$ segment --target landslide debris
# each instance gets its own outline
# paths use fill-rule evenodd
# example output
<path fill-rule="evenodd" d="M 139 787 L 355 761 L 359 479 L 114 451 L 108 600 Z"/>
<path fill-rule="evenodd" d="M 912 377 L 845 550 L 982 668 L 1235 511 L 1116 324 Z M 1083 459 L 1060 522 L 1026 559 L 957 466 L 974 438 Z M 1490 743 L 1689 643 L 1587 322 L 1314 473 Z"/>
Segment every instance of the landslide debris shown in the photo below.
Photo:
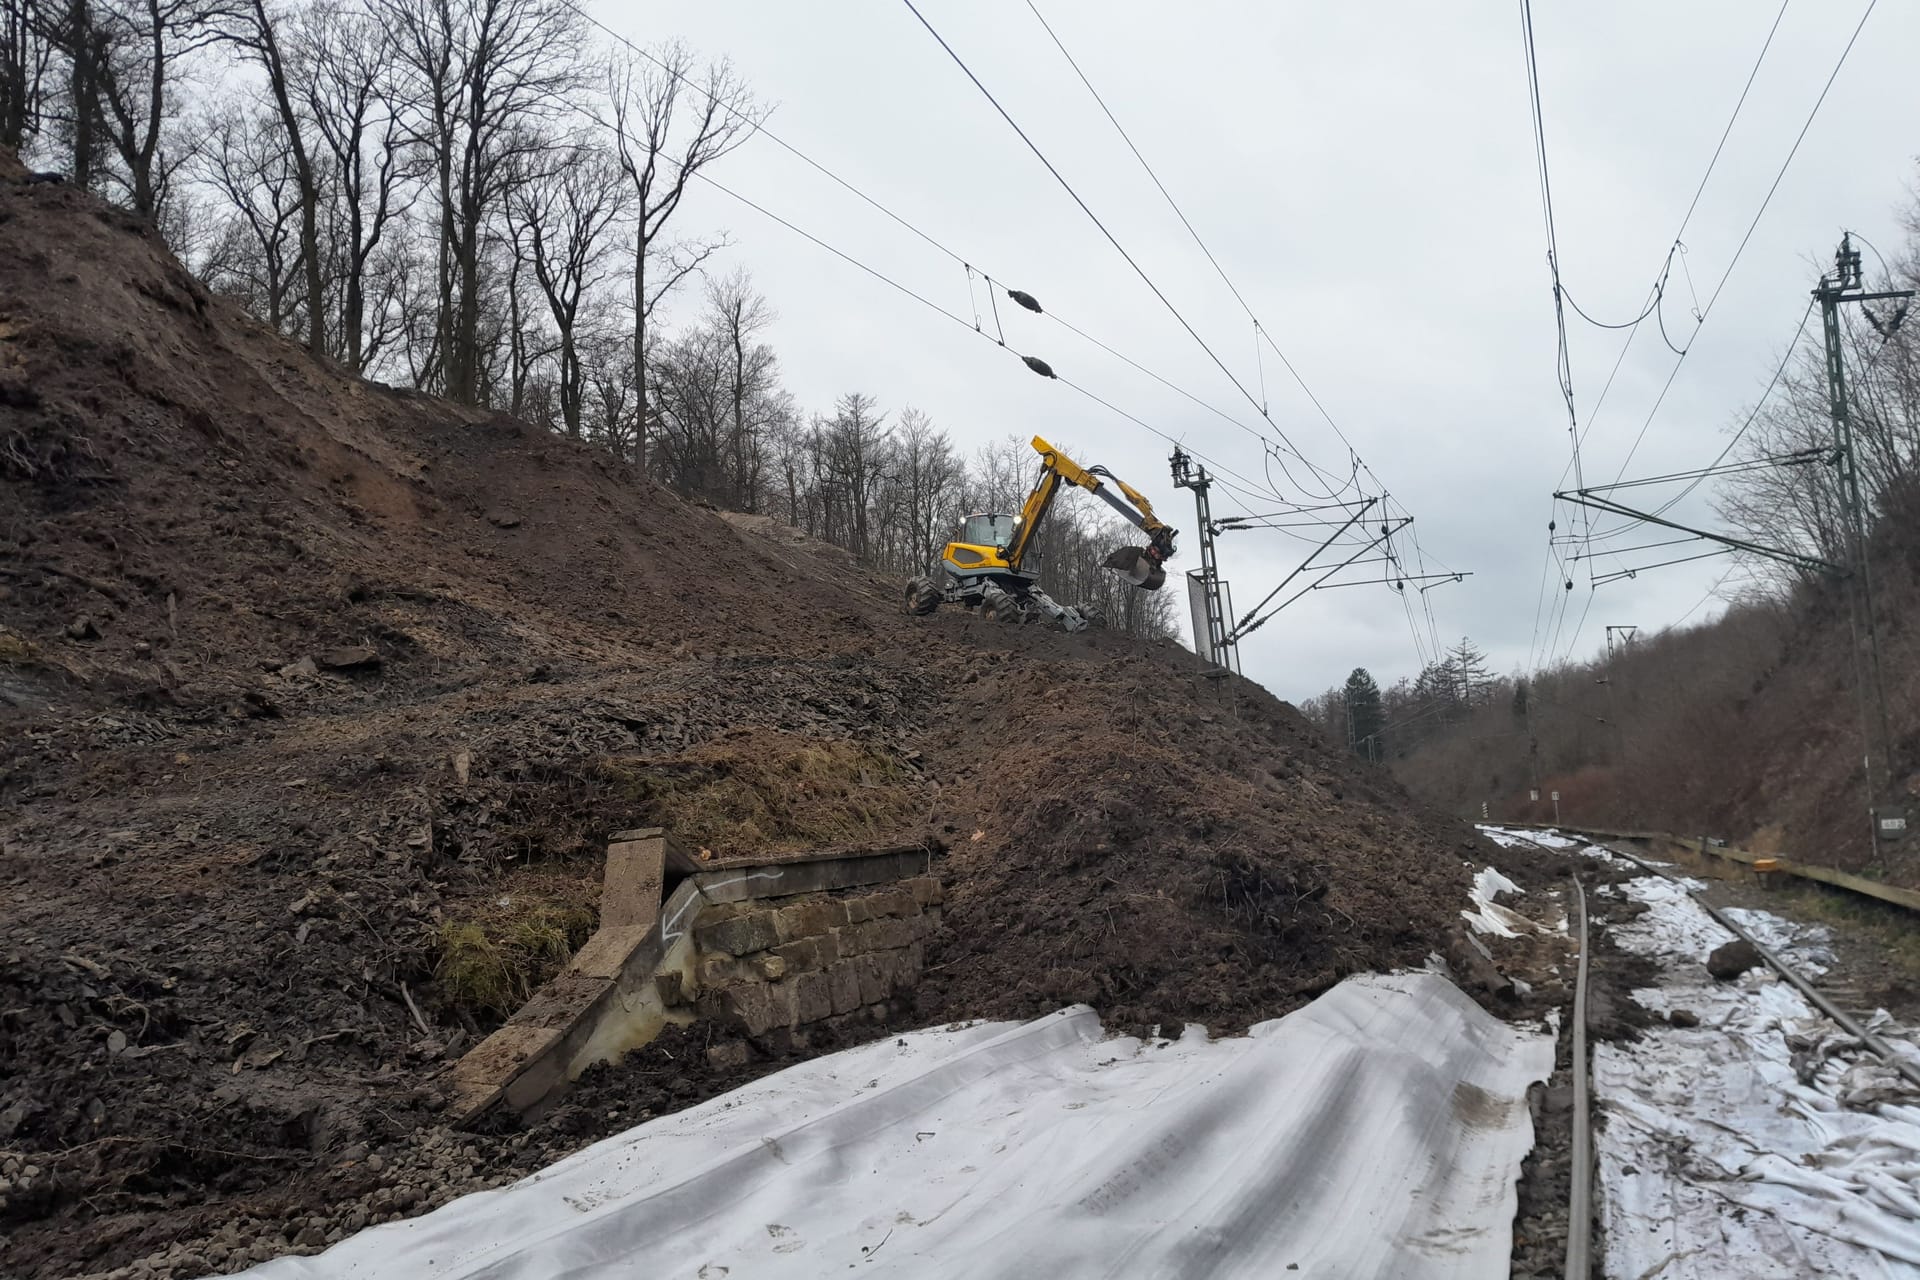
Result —
<path fill-rule="evenodd" d="M 1353 969 L 1418 963 L 1443 946 L 1465 895 L 1470 833 L 1414 814 L 1391 783 L 1332 751 L 1288 708 L 1252 686 L 1197 683 L 1183 651 L 1109 635 L 1070 637 L 896 612 L 895 585 L 763 517 L 723 518 L 653 486 L 631 466 L 495 413 L 460 408 L 323 367 L 188 276 L 143 222 L 62 185 L 27 184 L 0 165 L 0 1274 L 224 1272 L 513 1177 L 581 1144 L 779 1065 L 711 1070 L 689 1045 L 661 1043 L 592 1078 L 540 1125 L 518 1132 L 456 1134 L 443 1123 L 444 1070 L 584 933 L 596 909 L 601 847 L 610 830 L 667 821 L 725 853 L 843 841 L 933 841 L 950 891 L 918 1017 L 1020 1016 L 1083 999 L 1128 1027 L 1198 1020 L 1224 1031 L 1287 1011 Z"/>

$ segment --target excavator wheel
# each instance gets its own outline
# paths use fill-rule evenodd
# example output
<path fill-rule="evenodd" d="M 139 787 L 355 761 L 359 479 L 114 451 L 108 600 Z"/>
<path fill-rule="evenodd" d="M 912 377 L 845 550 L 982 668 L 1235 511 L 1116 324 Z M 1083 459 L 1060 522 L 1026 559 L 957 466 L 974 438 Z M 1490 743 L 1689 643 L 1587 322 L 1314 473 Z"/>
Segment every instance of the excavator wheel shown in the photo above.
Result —
<path fill-rule="evenodd" d="M 1088 629 L 1105 629 L 1108 625 L 1106 616 L 1103 609 L 1096 605 L 1085 604 L 1077 607 L 1077 611 L 1086 622 Z"/>
<path fill-rule="evenodd" d="M 915 577 L 906 584 L 903 599 L 903 608 L 907 613 L 917 616 L 925 616 L 934 613 L 941 600 L 942 594 L 937 584 L 927 577 Z"/>
<path fill-rule="evenodd" d="M 1017 597 L 996 587 L 988 586 L 983 595 L 980 607 L 980 616 L 986 621 L 1017 624 L 1025 620 L 1025 611 Z"/>

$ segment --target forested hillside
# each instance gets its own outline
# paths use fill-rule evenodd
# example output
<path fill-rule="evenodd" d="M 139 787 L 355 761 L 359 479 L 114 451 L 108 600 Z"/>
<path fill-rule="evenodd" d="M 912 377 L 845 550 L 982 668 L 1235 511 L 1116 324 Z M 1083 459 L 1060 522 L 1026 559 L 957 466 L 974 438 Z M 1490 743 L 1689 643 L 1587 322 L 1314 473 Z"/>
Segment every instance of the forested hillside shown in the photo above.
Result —
<path fill-rule="evenodd" d="M 32 165 L 101 194 L 149 221 L 198 280 L 345 372 L 507 414 L 592 446 L 691 499 L 788 523 L 894 575 L 922 573 L 964 512 L 1017 510 L 1038 469 L 1023 424 L 1006 424 L 1002 442 L 967 456 L 929 413 L 848 388 L 832 405 L 800 405 L 783 387 L 779 356 L 765 340 L 777 304 L 759 293 L 725 233 L 689 225 L 681 206 L 689 187 L 748 139 L 770 110 L 724 60 L 704 65 L 679 44 L 637 48 L 606 34 L 569 0 L 439 4 L 426 0 L 176 0 L 160 5 L 104 0 L 72 5 L 0 1 L 0 142 Z M 1057 598 L 1100 605 L 1112 625 L 1142 635 L 1171 634 L 1174 599 L 1132 591 L 1097 565 L 1112 543 L 1105 514 L 1069 501 L 1043 531 L 1036 558 Z"/>
<path fill-rule="evenodd" d="M 1422 671 L 1369 694 L 1375 677 L 1365 672 L 1303 708 L 1335 739 L 1386 763 L 1412 791 L 1463 815 L 1548 820 L 1556 789 L 1565 820 L 1707 833 L 1920 884 L 1920 841 L 1872 846 L 1869 801 L 1920 803 L 1920 445 L 1920 328 L 1889 301 L 1849 318 L 1844 336 L 1849 395 L 1870 537 L 1865 572 L 1855 571 L 1817 317 L 1805 325 L 1774 386 L 1737 419 L 1722 459 L 1751 466 L 1713 481 L 1718 526 L 1744 541 L 1842 565 L 1844 574 L 1743 554 L 1720 582 L 1729 607 L 1712 621 L 1655 628 L 1608 628 L 1598 655 L 1535 670 L 1493 675 L 1478 648 L 1466 640 Z M 1920 288 L 1920 212 L 1908 212 L 1909 239 L 1885 262 L 1869 257 L 1869 289 Z M 1884 690 L 1885 736 L 1872 673 L 1875 641 Z M 1864 605 L 1870 590 L 1876 624 L 1869 638 Z M 1606 592 L 1581 580 L 1571 590 Z"/>

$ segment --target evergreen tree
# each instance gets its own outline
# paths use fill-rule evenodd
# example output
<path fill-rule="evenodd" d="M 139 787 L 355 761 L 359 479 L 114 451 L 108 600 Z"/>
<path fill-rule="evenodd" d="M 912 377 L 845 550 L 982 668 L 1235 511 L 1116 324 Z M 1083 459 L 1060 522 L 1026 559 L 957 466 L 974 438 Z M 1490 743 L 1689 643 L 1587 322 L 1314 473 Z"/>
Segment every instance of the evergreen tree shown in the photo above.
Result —
<path fill-rule="evenodd" d="M 1485 701 L 1494 682 L 1485 653 L 1463 636 L 1458 645 L 1448 651 L 1443 665 L 1447 670 L 1457 691 L 1457 700 L 1469 708 Z"/>
<path fill-rule="evenodd" d="M 1517 679 L 1515 685 L 1511 706 L 1513 719 L 1518 722 L 1526 721 L 1529 709 L 1529 687 L 1526 679 Z"/>
<path fill-rule="evenodd" d="M 1461 683 L 1450 657 L 1445 660 L 1426 664 L 1412 686 L 1418 711 L 1425 719 L 1426 732 L 1452 721 L 1461 701 Z"/>
<path fill-rule="evenodd" d="M 1385 722 L 1381 692 L 1374 679 L 1365 668 L 1355 668 L 1345 683 L 1345 700 L 1349 723 L 1350 746 L 1355 753 L 1373 760 L 1384 759 L 1385 750 L 1381 735 Z"/>

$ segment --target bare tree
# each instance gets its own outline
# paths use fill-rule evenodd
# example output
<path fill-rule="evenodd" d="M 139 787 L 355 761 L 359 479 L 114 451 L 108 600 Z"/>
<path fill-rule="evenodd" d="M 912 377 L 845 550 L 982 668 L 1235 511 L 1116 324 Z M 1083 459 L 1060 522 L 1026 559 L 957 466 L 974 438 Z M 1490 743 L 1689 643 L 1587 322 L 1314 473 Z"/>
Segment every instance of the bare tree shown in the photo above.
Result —
<path fill-rule="evenodd" d="M 1794 453 L 1825 456 L 1787 466 L 1757 466 L 1722 479 L 1714 503 L 1722 517 L 1749 540 L 1842 564 L 1850 562 L 1851 521 L 1843 489 L 1842 459 L 1831 416 L 1823 334 L 1808 334 L 1793 352 L 1774 392 L 1746 421 L 1730 456 L 1736 461 L 1753 463 Z M 1892 308 L 1868 306 L 1857 313 L 1849 307 L 1842 335 L 1853 443 L 1867 519 L 1877 525 L 1892 516 L 1920 473 L 1920 325 L 1899 320 Z M 1874 287 L 1881 290 L 1920 287 L 1920 204 L 1909 209 L 1909 242 Z M 1757 580 L 1777 594 L 1817 576 L 1811 569 L 1791 570 L 1775 561 L 1748 557 Z"/>
<path fill-rule="evenodd" d="M 291 81 L 296 72 L 283 49 L 283 38 L 264 0 L 247 0 L 245 12 L 231 27 L 228 38 L 251 55 L 265 73 L 282 130 L 299 199 L 299 259 L 305 282 L 305 317 L 308 352 L 318 358 L 327 356 L 327 294 L 319 232 L 320 189 L 313 158 L 306 135 L 307 121 L 296 107 L 299 90 Z"/>
<path fill-rule="evenodd" d="M 45 93 L 45 83 L 51 67 L 52 45 L 43 37 L 47 23 L 41 12 L 41 0 L 0 0 L 0 145 L 20 151 L 38 134 Z"/>
<path fill-rule="evenodd" d="M 196 269 L 214 290 L 240 298 L 278 332 L 285 329 L 295 309 L 299 260 L 297 229 L 300 205 L 298 188 L 276 119 L 262 114 L 247 115 L 235 110 L 215 121 L 199 164 L 203 179 L 226 200 L 232 212 Z"/>
<path fill-rule="evenodd" d="M 903 410 L 899 421 L 896 478 L 902 490 L 902 510 L 904 541 L 902 562 L 892 566 L 899 572 L 924 573 L 946 541 L 950 498 L 960 479 L 959 461 L 948 438 L 923 411 L 910 407 Z"/>
<path fill-rule="evenodd" d="M 91 186 L 102 173 L 94 130 L 103 130 L 122 170 L 112 175 L 124 186 L 128 204 L 144 217 L 157 218 L 174 170 L 186 159 L 186 147 L 169 154 L 162 147 L 166 126 L 177 114 L 171 79 L 182 60 L 222 39 L 221 25 L 232 13 L 227 0 L 70 0 L 44 30 L 70 61 L 69 92 L 73 134 L 73 175 L 76 183 Z"/>
<path fill-rule="evenodd" d="M 841 396 L 836 405 L 834 415 L 820 426 L 824 439 L 823 475 L 830 478 L 833 493 L 844 510 L 849 549 L 865 559 L 873 553 L 876 510 L 873 502 L 889 472 L 891 438 L 893 433 L 871 397 L 855 392 Z"/>
<path fill-rule="evenodd" d="M 99 167 L 97 131 L 100 126 L 100 90 L 101 68 L 106 59 L 105 39 L 95 32 L 86 0 L 67 0 L 62 8 L 41 11 L 49 41 L 62 49 L 69 61 L 67 84 L 70 143 L 70 178 L 81 189 L 92 190 Z"/>
<path fill-rule="evenodd" d="M 708 316 L 723 345 L 727 368 L 727 395 L 731 421 L 724 455 L 731 472 L 728 504 L 746 512 L 759 510 L 760 486 L 766 432 L 793 416 L 787 397 L 779 390 L 777 357 L 760 337 L 776 316 L 764 297 L 756 292 L 745 269 L 737 269 L 722 280 L 710 282 L 707 290 Z"/>
<path fill-rule="evenodd" d="M 634 400 L 636 380 L 631 358 L 631 349 L 627 339 L 610 328 L 596 327 L 581 338 L 582 360 L 589 389 L 588 406 L 593 413 L 585 429 L 589 439 L 624 461 L 636 457 L 639 422 Z"/>
<path fill-rule="evenodd" d="M 550 154 L 540 171 L 516 186 L 511 201 L 517 243 L 523 245 L 535 279 L 548 306 L 557 335 L 559 370 L 557 389 L 562 421 L 568 434 L 578 439 L 582 430 L 582 411 L 587 391 L 586 377 L 580 355 L 578 330 L 582 300 L 605 278 L 605 234 L 620 212 L 621 174 L 610 157 L 593 147 L 579 146 Z"/>
<path fill-rule="evenodd" d="M 329 281 L 337 285 L 338 304 L 330 325 L 335 355 L 357 373 L 376 358 L 390 331 L 384 312 L 390 286 L 379 284 L 381 309 L 370 332 L 368 318 L 369 276 L 376 274 L 377 254 L 390 223 L 406 210 L 403 182 L 414 176 L 403 159 L 401 118 L 394 75 L 395 44 L 385 28 L 366 13 L 336 0 L 319 0 L 303 12 L 298 49 L 303 104 L 327 156 L 332 188 L 327 206 L 331 224 L 325 246 Z"/>
<path fill-rule="evenodd" d="M 514 181 L 531 168 L 522 161 L 548 147 L 551 130 L 566 115 L 566 97 L 579 86 L 583 17 L 568 0 L 375 0 L 377 15 L 392 35 L 412 107 L 412 135 L 430 156 L 438 218 L 436 318 L 430 352 L 420 366 L 440 392 L 462 403 L 479 402 L 482 380 L 483 255 L 489 220 L 498 216 Z"/>
<path fill-rule="evenodd" d="M 637 391 L 643 422 L 651 407 L 647 377 L 648 330 L 658 304 L 724 242 L 692 239 L 672 245 L 665 234 L 693 175 L 743 142 L 756 123 L 756 103 L 726 61 L 710 64 L 696 83 L 692 53 L 676 42 L 641 60 L 617 63 L 608 74 L 619 160 L 635 196 L 630 213 L 634 221 L 632 295 L 634 367 L 640 380 Z M 682 94 L 691 94 L 696 99 L 681 113 Z M 639 462 L 645 467 L 645 434 L 642 430 Z"/>
<path fill-rule="evenodd" d="M 648 449 L 647 435 L 657 452 L 651 463 L 661 479 L 675 490 L 717 502 L 726 502 L 726 472 L 723 443 L 729 422 L 728 353 L 716 329 L 701 324 L 670 340 L 657 340 L 651 345 L 644 385 L 652 387 L 652 420 L 643 424 L 642 450 Z"/>

